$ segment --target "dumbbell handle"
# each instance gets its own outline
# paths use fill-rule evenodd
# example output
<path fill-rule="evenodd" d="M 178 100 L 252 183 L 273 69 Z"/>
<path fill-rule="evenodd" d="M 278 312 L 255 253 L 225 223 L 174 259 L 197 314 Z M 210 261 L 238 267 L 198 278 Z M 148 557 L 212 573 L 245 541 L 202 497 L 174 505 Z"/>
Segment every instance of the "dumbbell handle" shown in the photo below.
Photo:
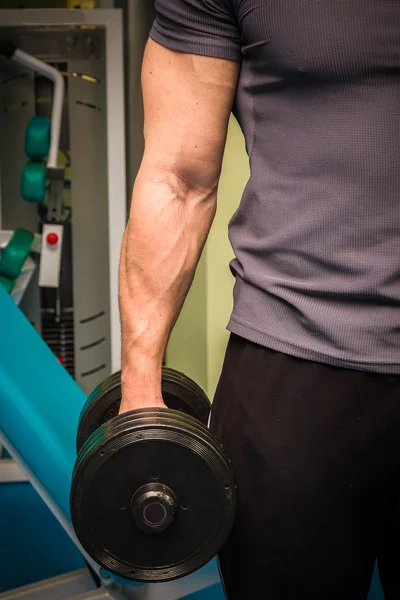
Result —
<path fill-rule="evenodd" d="M 145 532 L 153 534 L 162 532 L 172 523 L 177 505 L 176 499 L 171 489 L 160 483 L 150 483 L 141 487 L 134 495 L 132 499 L 131 506 L 134 521 L 137 526 Z"/>

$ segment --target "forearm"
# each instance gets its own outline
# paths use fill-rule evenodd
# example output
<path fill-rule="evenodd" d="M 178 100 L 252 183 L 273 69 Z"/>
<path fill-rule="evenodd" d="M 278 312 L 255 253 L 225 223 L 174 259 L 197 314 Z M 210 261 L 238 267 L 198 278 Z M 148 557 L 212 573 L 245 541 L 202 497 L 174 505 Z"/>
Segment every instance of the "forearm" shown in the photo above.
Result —
<path fill-rule="evenodd" d="M 178 317 L 191 283 L 215 213 L 216 199 L 216 189 L 205 191 L 195 189 L 170 172 L 148 168 L 144 163 L 135 184 L 129 222 L 124 236 L 120 269 L 120 305 L 122 336 L 122 369 L 123 411 L 145 405 L 156 405 L 162 403 L 160 382 L 162 361 L 171 331 Z"/>

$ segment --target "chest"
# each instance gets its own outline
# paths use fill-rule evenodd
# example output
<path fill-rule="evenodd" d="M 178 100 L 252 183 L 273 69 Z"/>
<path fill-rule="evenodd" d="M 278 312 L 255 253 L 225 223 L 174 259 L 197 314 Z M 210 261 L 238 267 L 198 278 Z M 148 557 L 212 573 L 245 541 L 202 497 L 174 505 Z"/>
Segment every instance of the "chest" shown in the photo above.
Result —
<path fill-rule="evenodd" d="M 237 0 L 235 7 L 242 38 L 242 51 L 244 59 L 250 59 L 255 68 L 265 67 L 280 72 L 290 71 L 308 74 L 315 77 L 340 77 L 369 72 L 400 75 L 400 0 Z"/>

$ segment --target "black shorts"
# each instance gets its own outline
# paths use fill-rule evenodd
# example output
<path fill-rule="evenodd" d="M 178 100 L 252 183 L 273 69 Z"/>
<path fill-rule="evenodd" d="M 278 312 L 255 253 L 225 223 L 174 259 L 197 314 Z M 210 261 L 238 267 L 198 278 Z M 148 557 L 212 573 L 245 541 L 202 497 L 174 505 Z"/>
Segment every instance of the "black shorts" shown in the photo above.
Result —
<path fill-rule="evenodd" d="M 229 600 L 359 600 L 367 598 L 374 566 L 377 558 L 386 600 L 400 600 L 400 376 L 389 376 L 342 369 L 295 358 L 262 347 L 232 335 L 212 410 L 211 428 L 220 440 L 232 462 L 238 489 L 238 510 L 235 525 L 229 540 L 218 558 Z"/>

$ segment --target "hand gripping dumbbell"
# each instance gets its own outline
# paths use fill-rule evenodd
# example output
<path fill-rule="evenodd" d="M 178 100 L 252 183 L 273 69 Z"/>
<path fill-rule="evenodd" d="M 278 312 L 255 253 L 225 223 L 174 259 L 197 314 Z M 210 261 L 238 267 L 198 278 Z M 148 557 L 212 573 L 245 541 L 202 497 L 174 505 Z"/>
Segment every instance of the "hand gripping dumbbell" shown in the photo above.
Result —
<path fill-rule="evenodd" d="M 228 537 L 234 520 L 236 497 L 234 481 L 230 464 L 221 446 L 207 428 L 210 409 L 210 403 L 203 391 L 189 378 L 173 370 L 164 368 L 162 379 L 162 395 L 167 408 L 144 408 L 118 415 L 121 398 L 121 374 L 117 373 L 108 378 L 93 391 L 83 409 L 79 421 L 77 439 L 78 454 L 73 475 L 70 501 L 72 521 L 77 536 L 83 548 L 102 568 L 122 578 L 135 581 L 156 582 L 167 581 L 187 575 L 202 567 L 216 555 Z"/>

